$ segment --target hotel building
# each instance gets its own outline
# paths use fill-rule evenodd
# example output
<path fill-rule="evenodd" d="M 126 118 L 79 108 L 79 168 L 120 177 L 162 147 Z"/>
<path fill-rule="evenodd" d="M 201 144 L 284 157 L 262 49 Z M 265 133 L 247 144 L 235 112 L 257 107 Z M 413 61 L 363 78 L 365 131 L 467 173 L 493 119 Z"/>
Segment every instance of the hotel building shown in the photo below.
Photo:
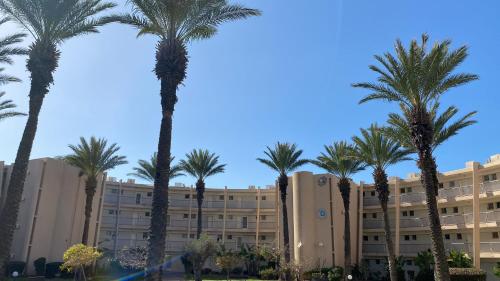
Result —
<path fill-rule="evenodd" d="M 27 180 L 16 235 L 16 242 L 13 248 L 13 260 L 25 260 L 32 269 L 32 260 L 44 255 L 50 261 L 59 261 L 66 246 L 79 242 L 83 220 L 83 181 L 78 175 L 78 171 L 58 160 L 48 159 L 31 160 L 29 177 L 37 180 Z M 484 268 L 488 273 L 488 280 L 497 280 L 491 273 L 493 266 L 500 258 L 500 155 L 493 155 L 485 163 L 467 162 L 463 169 L 441 173 L 438 203 L 446 248 L 464 250 L 473 258 L 475 267 Z M 307 267 L 344 265 L 343 235 L 344 223 L 343 205 L 337 186 L 337 178 L 327 174 L 313 174 L 309 172 L 297 172 L 290 176 L 287 200 L 291 253 L 293 259 Z M 282 217 L 278 190 L 274 185 L 261 188 L 251 186 L 245 189 L 223 188 L 207 188 L 203 205 L 203 230 L 212 238 L 235 250 L 242 244 L 282 247 Z M 151 212 L 152 185 L 136 184 L 133 180 L 121 181 L 109 177 L 100 186 L 94 201 L 92 244 L 113 253 L 125 247 L 146 246 Z M 418 270 L 414 263 L 417 253 L 429 249 L 431 245 L 424 191 L 417 173 L 403 179 L 394 177 L 390 179 L 389 213 L 396 253 L 404 258 L 407 277 L 410 281 Z M 351 233 L 351 263 L 364 264 L 371 272 L 384 272 L 386 252 L 381 209 L 373 185 L 352 182 L 350 213 Z M 194 188 L 176 184 L 170 190 L 167 236 L 167 255 L 176 256 L 181 254 L 187 242 L 194 239 L 196 234 L 196 193 Z M 5 195 L 6 180 L 1 178 L 0 203 Z M 43 218 L 44 232 L 36 232 Z M 0 165 L 5 179 L 9 169 Z M 171 270 L 182 270 L 182 265 L 176 264 Z M 46 244 L 48 240 L 61 245 L 53 246 Z M 34 247 L 43 248 L 35 254 Z"/>

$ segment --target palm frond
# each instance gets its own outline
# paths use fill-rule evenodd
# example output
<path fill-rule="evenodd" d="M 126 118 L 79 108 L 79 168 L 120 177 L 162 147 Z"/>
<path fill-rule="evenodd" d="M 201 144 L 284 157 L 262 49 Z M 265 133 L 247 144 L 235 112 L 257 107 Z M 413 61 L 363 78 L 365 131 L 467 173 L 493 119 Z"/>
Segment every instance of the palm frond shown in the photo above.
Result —
<path fill-rule="evenodd" d="M 325 152 L 321 153 L 315 160 L 311 160 L 311 163 L 342 179 L 348 179 L 354 174 L 364 169 L 364 163 L 358 159 L 353 157 L 355 148 L 355 146 L 348 143 L 344 141 L 334 142 L 333 145 L 325 145 Z"/>
<path fill-rule="evenodd" d="M 151 157 L 149 161 L 147 160 L 139 160 L 136 167 L 133 167 L 133 173 L 129 173 L 128 175 L 136 177 L 147 181 L 153 183 L 155 180 L 156 175 L 157 159 L 157 153 L 155 152 Z M 184 175 L 180 166 L 173 164 L 175 157 L 170 157 L 169 181 L 177 177 Z"/>
<path fill-rule="evenodd" d="M 199 149 L 195 149 L 186 155 L 186 159 L 180 160 L 179 165 L 180 169 L 185 172 L 189 175 L 201 181 L 205 181 L 206 178 L 220 173 L 224 173 L 225 171 L 226 164 L 220 164 L 219 157 L 215 153 L 211 153 L 207 150 Z"/>
<path fill-rule="evenodd" d="M 257 160 L 272 169 L 276 171 L 282 175 L 286 175 L 289 173 L 294 171 L 305 164 L 309 162 L 307 159 L 300 159 L 303 152 L 302 150 L 298 149 L 296 144 L 286 143 L 281 143 L 279 142 L 272 148 L 268 146 L 266 151 L 263 151 L 267 158 L 257 158 Z"/>
<path fill-rule="evenodd" d="M 18 116 L 24 116 L 27 114 L 18 112 L 11 110 L 12 109 L 16 108 L 16 106 L 13 102 L 12 100 L 3 100 L 1 99 L 5 94 L 5 92 L 0 92 L 0 122 L 1 121 L 8 118 Z"/>

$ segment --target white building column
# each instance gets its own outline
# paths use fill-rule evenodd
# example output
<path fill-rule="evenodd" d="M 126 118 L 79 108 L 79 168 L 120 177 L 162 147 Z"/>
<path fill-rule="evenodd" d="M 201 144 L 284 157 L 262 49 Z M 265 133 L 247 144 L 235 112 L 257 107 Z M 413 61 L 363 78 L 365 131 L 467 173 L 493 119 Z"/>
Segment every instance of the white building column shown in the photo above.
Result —
<path fill-rule="evenodd" d="M 479 198 L 480 192 L 480 176 L 478 172 L 479 166 L 479 162 L 472 162 L 472 176 L 473 198 L 473 226 L 474 224 L 473 233 L 473 260 L 475 268 L 480 269 L 480 202 Z"/>
<path fill-rule="evenodd" d="M 396 178 L 394 185 L 394 193 L 393 193 L 395 197 L 395 223 L 394 227 L 395 231 L 394 247 L 395 251 L 395 255 L 397 258 L 400 254 L 400 218 L 401 214 L 400 209 L 400 179 Z"/>

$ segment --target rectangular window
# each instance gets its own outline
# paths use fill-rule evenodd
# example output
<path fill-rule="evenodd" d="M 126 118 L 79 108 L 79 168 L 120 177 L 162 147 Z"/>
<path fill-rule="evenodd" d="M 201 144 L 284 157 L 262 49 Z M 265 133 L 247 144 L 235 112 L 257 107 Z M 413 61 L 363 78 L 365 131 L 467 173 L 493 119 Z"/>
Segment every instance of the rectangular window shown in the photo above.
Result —
<path fill-rule="evenodd" d="M 266 215 L 260 215 L 260 220 L 266 220 Z"/>
<path fill-rule="evenodd" d="M 375 262 L 378 266 L 380 263 L 380 259 L 375 259 Z"/>
<path fill-rule="evenodd" d="M 407 190 L 408 193 L 411 193 L 412 191 L 412 187 L 408 187 Z"/>
<path fill-rule="evenodd" d="M 111 193 L 116 194 L 118 193 L 118 189 L 111 189 Z"/>
<path fill-rule="evenodd" d="M 108 214 L 113 215 L 114 215 L 115 211 L 114 213 L 114 210 L 108 210 Z"/>
<path fill-rule="evenodd" d="M 196 214 L 191 214 L 191 218 L 194 219 L 196 218 Z"/>
<path fill-rule="evenodd" d="M 453 213 L 458 213 L 458 207 L 453 207 Z"/>
<path fill-rule="evenodd" d="M 400 193 L 403 194 L 406 192 L 405 188 L 403 187 L 401 188 L 400 189 Z"/>
<path fill-rule="evenodd" d="M 189 214 L 183 214 L 183 218 L 187 219 L 188 217 L 189 219 Z"/>
<path fill-rule="evenodd" d="M 492 238 L 494 239 L 498 239 L 499 237 L 499 233 L 497 232 L 492 232 Z"/>
<path fill-rule="evenodd" d="M 457 240 L 462 240 L 462 234 L 461 233 L 458 233 L 456 234 Z"/>
<path fill-rule="evenodd" d="M 266 239 L 266 236 L 265 235 L 261 235 L 260 239 L 263 241 L 267 240 Z"/>
<path fill-rule="evenodd" d="M 219 200 L 224 201 L 224 195 L 219 195 Z"/>
<path fill-rule="evenodd" d="M 230 197 L 227 199 L 231 200 L 234 200 L 234 196 L 232 195 L 227 196 Z"/>
<path fill-rule="evenodd" d="M 414 216 L 414 211 L 412 210 L 410 210 L 409 213 L 410 216 Z"/>
<path fill-rule="evenodd" d="M 189 199 L 190 197 L 190 195 L 188 194 L 183 195 L 185 196 L 185 199 Z"/>
<path fill-rule="evenodd" d="M 405 241 L 409 241 L 410 240 L 410 236 L 409 235 L 405 235 L 404 238 Z"/>
<path fill-rule="evenodd" d="M 262 201 L 266 200 L 266 196 L 261 196 L 261 200 L 264 200 Z"/>
<path fill-rule="evenodd" d="M 187 234 L 183 233 L 182 236 L 182 238 L 187 238 Z"/>
<path fill-rule="evenodd" d="M 223 240 L 222 239 L 222 234 L 218 234 L 217 237 L 217 241 Z"/>
<path fill-rule="evenodd" d="M 487 208 L 489 210 L 493 210 L 494 208 L 494 203 L 488 203 Z"/>
<path fill-rule="evenodd" d="M 195 234 L 193 233 L 189 235 L 190 239 L 194 239 L 195 238 Z"/>
<path fill-rule="evenodd" d="M 403 211 L 402 214 L 404 216 L 408 216 L 408 212 L 407 211 Z"/>
<path fill-rule="evenodd" d="M 450 189 L 451 188 L 455 187 L 455 181 L 450 181 L 449 184 Z"/>
<path fill-rule="evenodd" d="M 450 240 L 450 234 L 446 234 L 444 235 L 446 240 Z"/>
<path fill-rule="evenodd" d="M 141 204 L 141 195 L 142 194 L 138 193 L 136 195 L 136 204 Z"/>
<path fill-rule="evenodd" d="M 232 215 L 230 215 L 228 216 L 229 220 L 233 220 L 234 216 Z"/>
<path fill-rule="evenodd" d="M 487 182 L 491 180 L 490 179 L 489 175 L 484 175 L 483 178 L 483 182 Z"/>
<path fill-rule="evenodd" d="M 368 241 L 368 236 L 363 236 L 363 241 Z"/>
<path fill-rule="evenodd" d="M 371 195 L 372 197 L 375 196 L 375 191 L 371 191 Z"/>
<path fill-rule="evenodd" d="M 406 260 L 406 265 L 411 266 L 412 264 L 412 260 Z"/>
<path fill-rule="evenodd" d="M 445 208 L 441 208 L 441 213 L 443 214 L 447 214 L 447 209 Z"/>
<path fill-rule="evenodd" d="M 417 240 L 417 236 L 416 235 L 412 235 L 412 240 Z"/>
<path fill-rule="evenodd" d="M 248 226 L 248 218 L 246 217 L 242 217 L 242 228 L 246 229 Z"/>
<path fill-rule="evenodd" d="M 218 215 L 218 219 L 221 220 L 223 220 L 224 216 L 222 215 Z"/>
<path fill-rule="evenodd" d="M 363 218 L 367 218 L 367 214 L 365 213 L 363 213 Z"/>
<path fill-rule="evenodd" d="M 167 226 L 170 226 L 170 215 L 167 215 L 166 218 L 167 218 L 166 223 Z"/>
<path fill-rule="evenodd" d="M 379 236 L 377 235 L 374 236 L 374 241 L 379 241 Z"/>
<path fill-rule="evenodd" d="M 234 239 L 233 238 L 233 236 L 231 235 L 227 235 L 227 239 L 230 240 Z"/>
<path fill-rule="evenodd" d="M 147 192 L 147 197 L 152 197 L 152 192 Z"/>
<path fill-rule="evenodd" d="M 497 179 L 497 175 L 496 174 L 492 174 L 491 177 L 491 181 L 496 181 Z"/>
<path fill-rule="evenodd" d="M 439 183 L 439 187 L 438 185 L 439 189 L 444 188 L 444 187 L 443 183 Z"/>
<path fill-rule="evenodd" d="M 145 216 L 148 217 L 150 217 L 150 212 L 145 212 Z"/>
<path fill-rule="evenodd" d="M 148 239 L 149 237 L 149 233 L 147 232 L 143 232 L 143 235 L 142 236 L 144 240 Z"/>
<path fill-rule="evenodd" d="M 373 219 L 377 218 L 377 213 L 372 213 L 372 218 L 375 218 Z"/>

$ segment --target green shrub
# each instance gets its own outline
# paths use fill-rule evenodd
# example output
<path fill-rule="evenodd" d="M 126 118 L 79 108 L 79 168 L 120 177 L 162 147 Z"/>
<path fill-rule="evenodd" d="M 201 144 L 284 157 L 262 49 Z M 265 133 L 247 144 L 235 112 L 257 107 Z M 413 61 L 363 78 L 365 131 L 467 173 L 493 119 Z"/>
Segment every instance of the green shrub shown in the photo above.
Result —
<path fill-rule="evenodd" d="M 498 277 L 500 277 L 500 262 L 497 262 L 493 269 L 493 274 Z"/>
<path fill-rule="evenodd" d="M 259 273 L 261 279 L 264 280 L 275 280 L 278 278 L 278 274 L 276 270 L 272 268 L 266 268 L 268 269 L 261 270 Z"/>
<path fill-rule="evenodd" d="M 321 273 L 325 275 L 325 276 L 333 269 L 329 267 L 324 267 L 324 268 L 309 270 L 310 271 L 305 271 L 302 275 L 302 279 L 309 280 L 311 280 L 313 276 L 311 275 L 314 273 Z"/>
<path fill-rule="evenodd" d="M 331 281 L 342 281 L 344 273 L 344 271 L 342 267 L 333 267 L 328 273 L 328 280 Z"/>
<path fill-rule="evenodd" d="M 448 263 L 449 267 L 452 268 L 473 268 L 473 263 L 467 252 L 454 250 L 452 249 L 449 254 Z"/>
<path fill-rule="evenodd" d="M 45 271 L 46 259 L 47 258 L 41 257 L 35 260 L 34 260 L 33 264 L 35 268 L 36 274 L 36 275 L 40 276 L 44 276 L 45 275 Z"/>
<path fill-rule="evenodd" d="M 453 281 L 486 281 L 486 272 L 480 269 L 470 268 L 451 268 L 449 269 L 450 275 L 450 280 Z"/>
<path fill-rule="evenodd" d="M 423 270 L 419 271 L 415 278 L 415 281 L 434 281 L 434 274 L 433 270 L 430 270 L 426 269 L 428 270 Z"/>
<path fill-rule="evenodd" d="M 26 263 L 21 261 L 12 261 L 7 264 L 6 271 L 4 274 L 6 274 L 6 276 L 12 276 L 13 271 L 14 272 L 18 272 L 19 276 L 23 274 L 25 267 Z"/>

